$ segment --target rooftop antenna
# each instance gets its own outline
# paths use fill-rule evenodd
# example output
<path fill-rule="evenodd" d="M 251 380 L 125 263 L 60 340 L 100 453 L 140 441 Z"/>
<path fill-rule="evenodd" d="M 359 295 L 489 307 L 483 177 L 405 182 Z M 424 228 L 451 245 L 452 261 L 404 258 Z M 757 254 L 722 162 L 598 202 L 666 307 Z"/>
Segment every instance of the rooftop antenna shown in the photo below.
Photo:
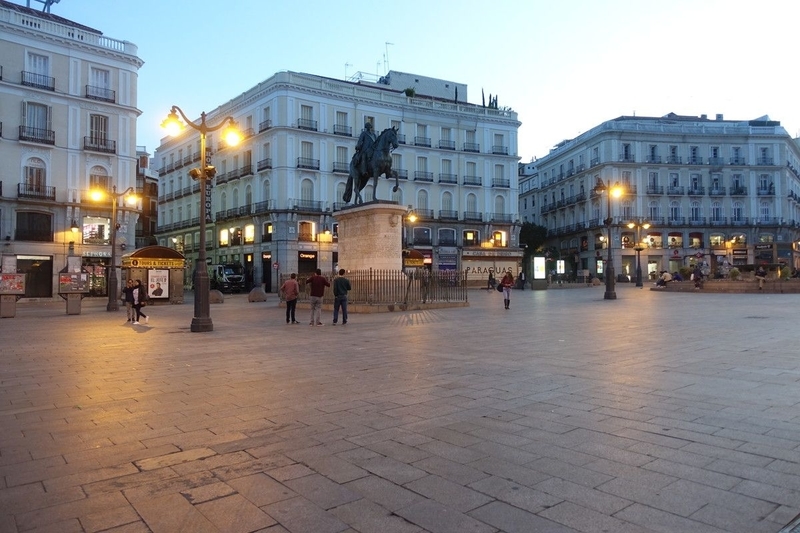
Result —
<path fill-rule="evenodd" d="M 384 63 L 385 73 L 389 73 L 389 59 L 388 46 L 392 46 L 395 44 L 390 42 L 385 42 L 385 48 Z"/>
<path fill-rule="evenodd" d="M 346 62 L 344 66 L 345 70 L 345 75 L 344 77 L 346 81 L 348 78 L 348 73 L 347 71 L 348 67 L 352 66 L 353 65 L 348 62 Z"/>

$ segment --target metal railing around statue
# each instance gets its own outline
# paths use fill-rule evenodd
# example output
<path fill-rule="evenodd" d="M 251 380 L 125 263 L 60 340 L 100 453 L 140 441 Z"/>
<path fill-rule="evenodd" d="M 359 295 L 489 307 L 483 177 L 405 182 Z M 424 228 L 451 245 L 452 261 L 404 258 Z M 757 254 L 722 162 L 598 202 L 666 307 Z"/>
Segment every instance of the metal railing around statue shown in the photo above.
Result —
<path fill-rule="evenodd" d="M 408 305 L 468 302 L 467 280 L 463 272 L 452 270 L 432 271 L 422 268 L 411 268 L 404 271 L 390 270 L 365 270 L 348 272 L 345 276 L 349 279 L 352 289 L 348 295 L 348 303 L 356 305 L 395 305 L 404 304 Z M 305 281 L 312 273 L 302 273 L 297 276 L 300 287 L 299 302 L 307 302 L 309 298 L 308 290 Z M 331 287 L 326 287 L 323 304 L 333 304 L 334 299 Z M 281 285 L 290 276 L 281 273 L 280 280 Z M 329 274 L 322 274 L 332 282 L 335 277 Z M 282 292 L 279 297 L 284 300 Z"/>

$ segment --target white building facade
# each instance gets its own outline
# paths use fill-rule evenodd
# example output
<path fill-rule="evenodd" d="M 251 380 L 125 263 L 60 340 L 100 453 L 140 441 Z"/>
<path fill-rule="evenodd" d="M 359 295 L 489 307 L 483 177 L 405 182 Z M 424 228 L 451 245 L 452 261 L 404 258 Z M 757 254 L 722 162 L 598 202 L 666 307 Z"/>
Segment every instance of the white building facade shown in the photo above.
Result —
<path fill-rule="evenodd" d="M 582 270 L 601 275 L 609 241 L 604 220 L 611 216 L 611 244 L 616 273 L 630 279 L 635 275 L 637 242 L 641 252 L 642 270 L 645 276 L 664 270 L 675 271 L 701 262 L 713 275 L 723 275 L 728 268 L 758 264 L 800 266 L 797 240 L 800 236 L 800 146 L 778 122 L 765 117 L 752 120 L 725 120 L 722 115 L 693 117 L 670 114 L 663 117 L 621 117 L 603 123 L 576 138 L 561 142 L 546 156 L 536 161 L 537 174 L 530 177 L 532 186 L 522 197 L 533 209 L 528 221 L 547 227 L 550 246 L 557 246 L 575 276 Z M 612 199 L 610 215 L 606 195 L 594 192 L 598 179 L 607 185 L 621 185 L 625 193 L 618 199 Z M 646 221 L 650 228 L 630 228 L 627 223 L 641 224 Z"/>
<path fill-rule="evenodd" d="M 391 126 L 398 130 L 400 145 L 393 153 L 393 167 L 400 175 L 400 191 L 392 192 L 394 182 L 380 177 L 375 197 L 370 183 L 362 193 L 367 202 L 375 198 L 411 206 L 419 219 L 408 227 L 407 244 L 421 251 L 431 269 L 466 270 L 477 280 L 490 268 L 517 270 L 521 257 L 517 244 L 517 133 L 520 124 L 514 111 L 466 104 L 466 85 L 393 71 L 375 82 L 349 82 L 307 74 L 280 72 L 209 113 L 207 120 L 212 127 L 231 115 L 245 133 L 245 140 L 236 147 L 226 147 L 216 134 L 208 134 L 207 145 L 216 173 L 212 190 L 213 220 L 206 229 L 208 263 L 242 263 L 251 286 L 264 282 L 266 291 L 276 291 L 279 273 L 307 273 L 319 268 L 328 274 L 338 267 L 349 268 L 338 259 L 336 212 L 342 207 L 350 160 L 365 122 L 373 123 L 376 134 Z M 199 164 L 199 134 L 188 127 L 180 137 L 163 139 L 155 154 L 154 168 L 160 169 L 159 218 L 158 238 L 161 245 L 181 247 L 192 265 L 199 251 L 200 190 L 188 173 Z"/>
<path fill-rule="evenodd" d="M 71 247 L 74 254 L 83 257 L 84 267 L 91 273 L 90 294 L 105 295 L 107 270 L 110 265 L 111 207 L 110 197 L 99 204 L 89 199 L 88 191 L 93 188 L 125 190 L 136 185 L 136 120 L 140 113 L 136 107 L 137 73 L 142 64 L 134 44 L 102 36 L 101 32 L 60 17 L 0 0 L 0 134 L 0 233 L 5 264 L 26 275 L 26 298 L 58 299 L 58 272 L 66 266 L 66 257 Z M 137 209 L 119 208 L 117 244 L 133 247 Z"/>

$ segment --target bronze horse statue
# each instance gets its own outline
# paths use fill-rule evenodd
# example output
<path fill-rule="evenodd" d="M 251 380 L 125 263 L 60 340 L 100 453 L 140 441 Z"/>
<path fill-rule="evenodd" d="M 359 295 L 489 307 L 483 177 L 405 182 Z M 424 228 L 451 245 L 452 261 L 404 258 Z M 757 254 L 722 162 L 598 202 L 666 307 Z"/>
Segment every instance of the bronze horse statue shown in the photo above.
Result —
<path fill-rule="evenodd" d="M 342 201 L 349 203 L 352 197 L 355 205 L 363 203 L 361 192 L 368 183 L 370 178 L 374 178 L 373 191 L 376 198 L 378 179 L 384 173 L 388 179 L 395 178 L 395 184 L 392 191 L 396 192 L 399 187 L 399 178 L 397 172 L 391 168 L 392 162 L 391 151 L 398 148 L 397 130 L 393 128 L 384 129 L 369 149 L 361 157 L 367 157 L 367 172 L 362 174 L 359 170 L 357 162 L 357 152 L 353 157 L 350 162 L 348 179 Z"/>

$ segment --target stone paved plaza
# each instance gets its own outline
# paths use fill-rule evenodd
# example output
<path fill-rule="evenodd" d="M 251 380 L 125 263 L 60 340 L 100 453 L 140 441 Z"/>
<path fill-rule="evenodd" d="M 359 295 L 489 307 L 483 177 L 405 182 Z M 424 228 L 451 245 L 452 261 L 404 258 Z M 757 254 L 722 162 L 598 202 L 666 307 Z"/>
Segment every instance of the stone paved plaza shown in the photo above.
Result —
<path fill-rule="evenodd" d="M 308 310 L 297 310 L 302 325 L 288 326 L 273 294 L 266 303 L 248 303 L 246 295 L 231 296 L 211 308 L 214 332 L 190 333 L 191 295 L 185 305 L 147 307 L 150 325 L 127 326 L 124 312 L 106 313 L 104 301 L 85 300 L 81 316 L 66 316 L 64 303 L 18 304 L 17 317 L 0 322 L 0 532 L 265 532 L 274 533 L 397 532 L 473 533 L 506 532 L 706 532 L 777 533 L 800 512 L 800 375 L 798 295 L 662 293 L 621 285 L 616 302 L 603 300 L 603 287 L 514 292 L 507 312 L 497 291 L 470 291 L 470 308 L 350 316 L 348 326 L 331 326 L 327 310 L 324 327 L 308 327 Z"/>

